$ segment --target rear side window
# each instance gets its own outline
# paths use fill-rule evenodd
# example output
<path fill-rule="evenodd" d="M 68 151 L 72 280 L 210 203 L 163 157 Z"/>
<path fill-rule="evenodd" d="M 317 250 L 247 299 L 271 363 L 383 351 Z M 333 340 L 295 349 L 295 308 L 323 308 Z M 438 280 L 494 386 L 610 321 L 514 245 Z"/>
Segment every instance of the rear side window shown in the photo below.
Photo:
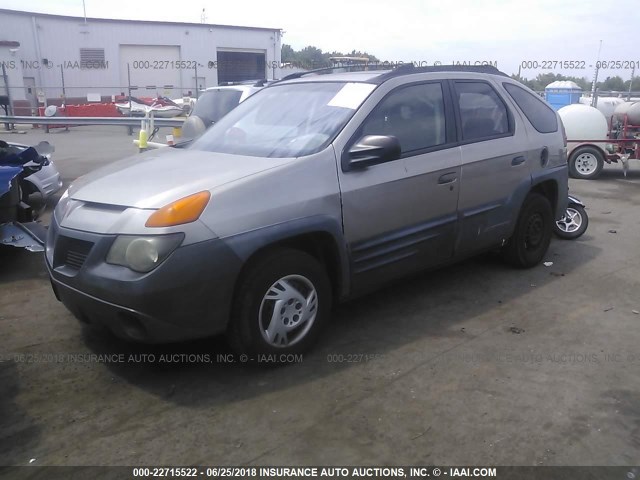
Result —
<path fill-rule="evenodd" d="M 536 130 L 541 133 L 551 133 L 558 131 L 558 124 L 555 112 L 538 97 L 518 86 L 504 82 L 503 86 L 519 107 Z"/>
<path fill-rule="evenodd" d="M 384 135 L 397 136 L 403 153 L 413 152 L 434 147 L 445 143 L 446 133 L 444 97 L 441 83 L 428 83 L 401 87 L 385 97 L 364 122 L 361 128 L 362 135 Z"/>
<path fill-rule="evenodd" d="M 479 140 L 509 134 L 509 116 L 507 108 L 496 92 L 489 84 L 482 82 L 456 82 L 455 87 L 457 102 L 459 106 L 463 141 Z"/>

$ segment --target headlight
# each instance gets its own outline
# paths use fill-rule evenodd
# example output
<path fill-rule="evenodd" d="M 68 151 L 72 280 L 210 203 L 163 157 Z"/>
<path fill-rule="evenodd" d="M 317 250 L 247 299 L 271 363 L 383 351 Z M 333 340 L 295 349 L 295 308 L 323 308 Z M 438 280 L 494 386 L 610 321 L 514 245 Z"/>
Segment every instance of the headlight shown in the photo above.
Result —
<path fill-rule="evenodd" d="M 184 234 L 180 233 L 175 234 L 152 236 L 140 236 L 122 235 L 117 237 L 110 249 L 106 259 L 107 263 L 125 266 L 135 271 L 145 273 L 154 269 L 168 257 L 181 243 L 184 238 Z"/>
<path fill-rule="evenodd" d="M 67 188 L 64 192 L 60 198 L 54 210 L 54 214 L 60 223 L 62 221 L 65 215 L 68 206 L 69 200 L 69 194 Z"/>

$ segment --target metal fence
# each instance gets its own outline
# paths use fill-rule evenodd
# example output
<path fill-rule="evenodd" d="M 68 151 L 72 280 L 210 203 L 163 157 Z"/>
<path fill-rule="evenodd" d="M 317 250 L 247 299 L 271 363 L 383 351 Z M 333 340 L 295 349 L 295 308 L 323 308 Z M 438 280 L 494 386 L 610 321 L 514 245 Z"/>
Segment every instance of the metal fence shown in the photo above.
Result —
<path fill-rule="evenodd" d="M 167 97 L 175 99 L 187 96 L 197 98 L 201 90 L 207 87 L 203 84 L 199 86 L 198 68 L 190 69 L 193 74 L 193 84 L 169 85 L 165 84 L 141 85 L 132 82 L 128 64 L 127 85 L 95 85 L 70 85 L 65 80 L 65 70 L 61 65 L 54 82 L 48 85 L 37 85 L 33 83 L 25 83 L 11 84 L 5 63 L 0 62 L 0 97 L 6 97 L 4 103 L 7 107 L 5 113 L 9 115 L 38 115 L 38 108 L 52 105 L 98 103 L 112 103 L 117 100 L 127 101 L 129 97 Z"/>
<path fill-rule="evenodd" d="M 0 116 L 0 123 L 11 124 L 20 124 L 70 126 L 104 125 L 111 126 L 140 126 L 142 122 L 151 120 L 144 117 L 53 117 L 31 116 Z M 185 118 L 154 118 L 153 123 L 159 127 L 182 127 Z"/>
<path fill-rule="evenodd" d="M 129 93 L 133 97 L 149 98 L 166 97 L 173 99 L 188 97 L 197 98 L 198 94 L 193 90 L 184 90 L 183 88 L 170 85 L 163 85 L 131 86 L 130 92 L 127 86 L 84 86 L 64 87 L 54 85 L 35 88 L 31 87 L 0 87 L 0 96 L 6 96 L 8 104 L 11 108 L 5 113 L 20 116 L 41 114 L 40 109 L 53 105 L 59 106 L 98 103 L 128 103 Z M 24 89 L 25 95 L 21 94 Z"/>

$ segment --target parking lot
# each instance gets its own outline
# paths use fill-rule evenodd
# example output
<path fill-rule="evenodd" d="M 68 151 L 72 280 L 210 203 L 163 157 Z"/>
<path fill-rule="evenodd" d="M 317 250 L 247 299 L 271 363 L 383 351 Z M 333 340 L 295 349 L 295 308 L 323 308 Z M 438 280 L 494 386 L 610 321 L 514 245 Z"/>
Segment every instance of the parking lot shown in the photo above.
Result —
<path fill-rule="evenodd" d="M 42 255 L 4 247 L 0 252 L 0 465 L 198 465 L 366 465 L 452 464 L 463 465 L 627 465 L 640 463 L 640 214 L 640 166 L 633 163 L 626 179 L 620 166 L 608 166 L 598 181 L 570 181 L 571 191 L 586 203 L 591 223 L 585 235 L 576 241 L 553 240 L 546 259 L 553 265 L 514 271 L 491 254 L 399 282 L 376 293 L 335 308 L 331 322 L 314 351 L 283 365 L 266 361 L 250 365 L 239 362 L 220 338 L 160 346 L 126 343 L 103 332 L 85 330 L 52 294 Z M 3 140 L 32 144 L 47 139 L 57 147 L 53 157 L 67 185 L 77 177 L 137 151 L 121 127 L 77 127 L 68 132 L 27 129 L 27 135 L 0 135 Z M 42 219 L 46 225 L 54 199 Z"/>

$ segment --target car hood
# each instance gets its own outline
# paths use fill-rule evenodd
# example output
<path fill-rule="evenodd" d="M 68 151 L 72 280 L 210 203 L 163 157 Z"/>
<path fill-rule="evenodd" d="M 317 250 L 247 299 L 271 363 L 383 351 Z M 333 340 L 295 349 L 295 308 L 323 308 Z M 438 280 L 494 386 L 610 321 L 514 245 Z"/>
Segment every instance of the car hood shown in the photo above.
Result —
<path fill-rule="evenodd" d="M 136 155 L 114 163 L 77 179 L 69 188 L 69 197 L 78 201 L 141 208 L 159 208 L 178 199 L 200 191 L 209 190 L 260 172 L 281 166 L 293 159 L 251 157 L 192 150 L 185 150 L 166 147 Z"/>

